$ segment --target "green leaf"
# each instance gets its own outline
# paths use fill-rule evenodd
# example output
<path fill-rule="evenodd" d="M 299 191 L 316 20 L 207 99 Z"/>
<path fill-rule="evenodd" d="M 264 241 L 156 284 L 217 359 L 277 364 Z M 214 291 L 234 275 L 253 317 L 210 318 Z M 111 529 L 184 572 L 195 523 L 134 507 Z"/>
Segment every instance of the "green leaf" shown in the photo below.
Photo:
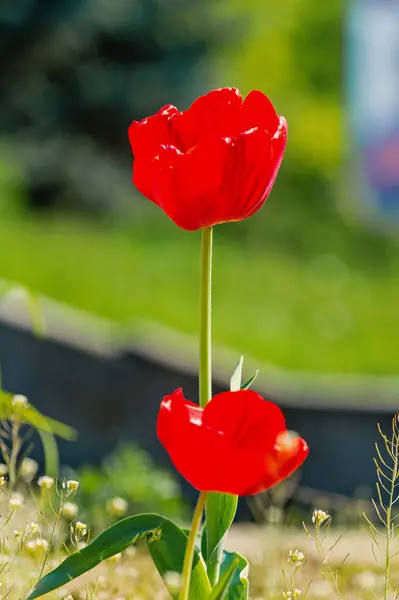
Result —
<path fill-rule="evenodd" d="M 246 558 L 237 552 L 230 552 L 224 551 L 221 567 L 221 572 L 220 583 L 227 580 L 227 584 L 224 589 L 224 595 L 218 596 L 214 599 L 211 595 L 211 600 L 221 599 L 226 600 L 248 600 L 249 594 L 249 585 L 247 576 L 248 572 L 248 562 Z M 213 589 L 216 590 L 217 586 Z"/>
<path fill-rule="evenodd" d="M 241 387 L 242 375 L 242 371 L 244 358 L 245 357 L 241 356 L 236 366 L 232 376 L 230 380 L 230 391 L 239 391 Z"/>
<path fill-rule="evenodd" d="M 235 557 L 231 562 L 229 566 L 225 569 L 218 582 L 214 588 L 208 600 L 225 600 L 228 596 L 229 589 L 231 583 L 235 577 L 237 568 L 240 568 L 240 561 L 238 557 Z"/>
<path fill-rule="evenodd" d="M 76 439 L 77 433 L 74 429 L 58 421 L 42 415 L 36 408 L 29 404 L 27 407 L 18 408 L 12 405 L 13 394 L 0 390 L 0 418 L 10 419 L 16 413 L 21 423 L 28 424 L 39 430 L 53 434 L 68 440 Z"/>
<path fill-rule="evenodd" d="M 241 385 L 241 390 L 246 390 L 250 388 L 257 377 L 259 373 L 259 370 L 256 370 L 254 374 L 247 380 Z"/>
<path fill-rule="evenodd" d="M 38 429 L 38 433 L 41 439 L 43 447 L 45 462 L 45 474 L 54 478 L 58 478 L 59 470 L 59 456 L 57 444 L 54 436 L 52 433 Z"/>
<path fill-rule="evenodd" d="M 219 574 L 219 567 L 222 556 L 225 537 L 234 519 L 237 510 L 238 496 L 227 494 L 216 493 L 212 492 L 207 494 L 206 507 L 206 552 L 204 547 L 205 543 L 202 546 L 205 559 L 207 563 L 209 579 L 213 585 L 217 581 Z"/>
<path fill-rule="evenodd" d="M 38 337 L 43 337 L 45 333 L 45 322 L 44 313 L 41 306 L 38 294 L 30 288 L 21 285 L 17 283 L 3 280 L 0 280 L 0 300 L 9 293 L 15 291 L 22 293 L 24 297 L 26 305 L 30 318 L 33 332 Z"/>
<path fill-rule="evenodd" d="M 162 577 L 169 571 L 182 573 L 184 556 L 187 542 L 187 536 L 180 528 L 171 521 L 157 514 L 143 514 L 126 518 L 111 526 L 97 537 L 86 547 L 70 555 L 56 569 L 44 576 L 35 587 L 27 600 L 33 600 L 64 585 L 95 567 L 101 562 L 121 552 L 131 545 L 146 537 L 149 551 L 156 567 Z M 189 600 L 204 600 L 209 596 L 211 589 L 204 564 L 199 555 L 196 551 L 194 557 Z"/>
<path fill-rule="evenodd" d="M 30 318 L 31 319 L 32 329 L 34 333 L 37 337 L 43 337 L 45 333 L 46 329 L 44 315 L 40 301 L 37 293 L 30 289 L 23 286 L 21 289 L 25 295 L 26 303 Z"/>

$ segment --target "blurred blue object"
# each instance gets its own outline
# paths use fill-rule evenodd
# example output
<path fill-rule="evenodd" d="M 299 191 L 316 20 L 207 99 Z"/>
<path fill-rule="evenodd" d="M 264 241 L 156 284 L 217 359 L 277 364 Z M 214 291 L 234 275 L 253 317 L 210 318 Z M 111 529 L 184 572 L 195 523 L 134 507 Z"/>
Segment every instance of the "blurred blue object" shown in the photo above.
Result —
<path fill-rule="evenodd" d="M 355 149 L 358 154 L 360 169 L 360 175 L 365 187 L 364 196 L 376 213 L 385 219 L 394 220 L 399 223 L 399 34 L 399 0 L 351 0 L 348 18 L 348 44 L 349 58 L 347 67 L 349 110 L 349 118 L 354 138 Z"/>

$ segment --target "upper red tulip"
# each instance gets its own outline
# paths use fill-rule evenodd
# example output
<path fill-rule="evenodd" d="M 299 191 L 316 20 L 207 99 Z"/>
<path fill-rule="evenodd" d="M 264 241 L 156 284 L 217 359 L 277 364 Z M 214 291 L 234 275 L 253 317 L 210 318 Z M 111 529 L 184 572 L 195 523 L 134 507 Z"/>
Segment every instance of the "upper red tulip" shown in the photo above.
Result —
<path fill-rule="evenodd" d="M 243 102 L 240 92 L 234 88 L 221 88 L 198 98 L 187 111 L 181 112 L 172 105 L 165 106 L 156 114 L 138 122 L 134 120 L 129 129 L 129 138 L 134 156 L 133 181 L 142 194 L 161 207 L 168 216 L 180 227 L 187 230 L 195 230 L 225 222 L 243 220 L 255 213 L 264 203 L 270 192 L 282 160 L 286 144 L 287 124 L 284 118 L 277 115 L 269 99 L 261 91 L 252 91 Z"/>
<path fill-rule="evenodd" d="M 284 417 L 280 409 L 273 403 L 265 400 L 258 394 L 252 390 L 227 392 L 216 395 L 203 409 L 185 398 L 180 388 L 163 399 L 158 417 L 157 434 L 177 470 L 199 491 L 211 491 L 241 495 L 252 495 L 270 488 L 287 477 L 303 463 L 308 454 L 308 446 L 302 438 L 290 435 L 286 428 Z"/>

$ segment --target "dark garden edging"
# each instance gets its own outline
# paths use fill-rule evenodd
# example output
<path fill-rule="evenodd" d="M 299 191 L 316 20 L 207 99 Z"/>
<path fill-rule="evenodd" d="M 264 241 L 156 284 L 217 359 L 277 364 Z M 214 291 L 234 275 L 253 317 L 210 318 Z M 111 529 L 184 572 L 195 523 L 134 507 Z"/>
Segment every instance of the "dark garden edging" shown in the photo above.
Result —
<path fill-rule="evenodd" d="M 66 307 L 44 298 L 42 302 L 46 323 L 46 336 L 40 339 L 32 333 L 26 307 L 11 295 L 0 307 L 0 363 L 3 386 L 12 392 L 25 394 L 41 411 L 76 428 L 80 434 L 77 442 L 60 441 L 61 462 L 75 466 L 88 462 L 98 462 L 122 439 L 131 439 L 144 446 L 159 463 L 170 464 L 156 437 L 154 425 L 160 400 L 166 393 L 182 385 L 188 398 L 197 399 L 196 347 L 191 340 L 157 326 L 145 324 L 135 327 L 128 336 L 117 325 Z M 318 375 L 289 373 L 247 361 L 244 374 L 250 376 L 254 368 L 262 369 L 254 388 L 284 408 L 289 428 L 298 431 L 308 441 L 311 451 L 302 471 L 301 482 L 305 487 L 350 496 L 356 495 L 360 488 L 371 488 L 376 480 L 373 459 L 375 442 L 378 438 L 377 423 L 389 431 L 392 416 L 399 408 L 399 377 L 384 378 Z M 215 392 L 228 388 L 230 375 L 238 356 L 224 351 L 214 353 Z"/>

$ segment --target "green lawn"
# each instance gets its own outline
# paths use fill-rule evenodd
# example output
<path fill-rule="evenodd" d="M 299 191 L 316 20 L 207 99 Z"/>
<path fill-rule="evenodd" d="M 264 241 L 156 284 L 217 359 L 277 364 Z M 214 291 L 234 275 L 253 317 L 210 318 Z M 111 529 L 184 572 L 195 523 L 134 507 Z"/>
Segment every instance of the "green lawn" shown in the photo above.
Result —
<path fill-rule="evenodd" d="M 269 253 L 265 250 L 256 254 L 229 245 L 216 230 L 214 258 L 214 341 L 244 354 L 287 368 L 329 372 L 398 373 L 399 301 L 399 282 L 392 269 L 367 273 L 350 269 L 335 256 L 326 255 L 306 261 Z M 160 322 L 184 332 L 193 333 L 197 331 L 198 268 L 199 236 L 176 230 L 173 238 L 129 234 L 116 228 L 72 223 L 60 220 L 54 221 L 13 220 L 2 216 L 0 223 L 2 250 L 0 257 L 0 277 L 17 281 L 51 297 L 121 322 L 144 318 Z"/>

